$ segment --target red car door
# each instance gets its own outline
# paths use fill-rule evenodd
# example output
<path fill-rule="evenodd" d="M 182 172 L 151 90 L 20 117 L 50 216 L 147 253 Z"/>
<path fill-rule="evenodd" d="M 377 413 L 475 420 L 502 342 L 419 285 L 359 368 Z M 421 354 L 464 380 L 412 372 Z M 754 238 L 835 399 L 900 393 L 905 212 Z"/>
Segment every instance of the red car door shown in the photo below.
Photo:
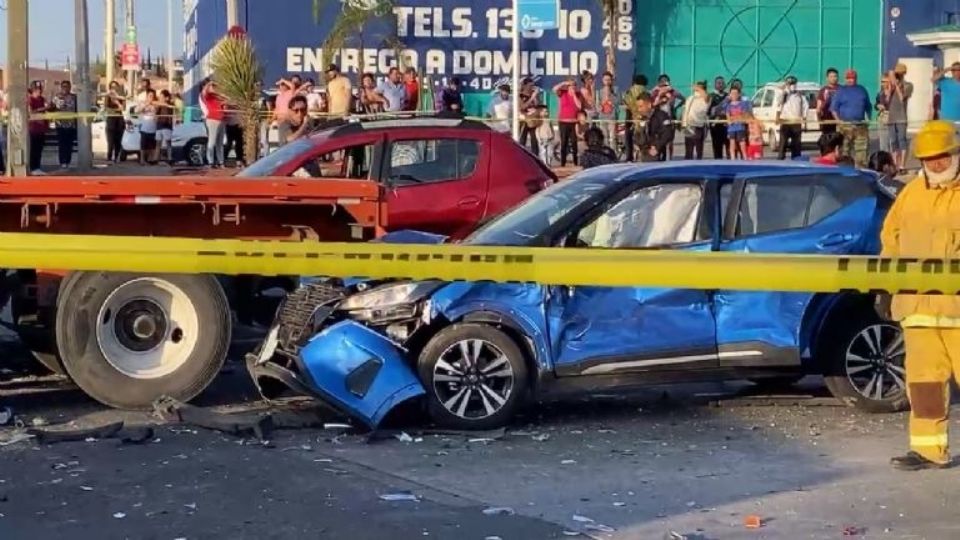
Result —
<path fill-rule="evenodd" d="M 418 129 L 413 136 L 410 131 L 389 135 L 383 161 L 382 180 L 387 189 L 388 226 L 390 230 L 413 229 L 437 233 L 459 238 L 470 232 L 483 217 L 486 209 L 491 153 L 490 132 L 477 130 L 437 129 Z"/>
<path fill-rule="evenodd" d="M 288 156 L 283 156 L 284 162 L 270 175 L 321 178 L 344 178 L 377 181 L 385 136 L 381 133 L 361 133 L 361 134 L 332 138 L 324 138 L 314 144 L 314 139 L 305 139 L 286 144 L 274 153 L 279 155 L 285 152 L 295 152 Z"/>

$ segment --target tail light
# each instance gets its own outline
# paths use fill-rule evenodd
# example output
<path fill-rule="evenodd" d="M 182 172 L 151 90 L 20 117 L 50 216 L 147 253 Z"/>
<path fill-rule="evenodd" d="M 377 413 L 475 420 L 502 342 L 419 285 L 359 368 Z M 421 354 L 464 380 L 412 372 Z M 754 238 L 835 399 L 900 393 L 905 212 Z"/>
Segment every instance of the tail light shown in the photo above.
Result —
<path fill-rule="evenodd" d="M 537 178 L 526 181 L 524 185 L 530 194 L 534 194 L 540 191 L 545 189 L 554 183 L 553 179 L 547 178 Z"/>

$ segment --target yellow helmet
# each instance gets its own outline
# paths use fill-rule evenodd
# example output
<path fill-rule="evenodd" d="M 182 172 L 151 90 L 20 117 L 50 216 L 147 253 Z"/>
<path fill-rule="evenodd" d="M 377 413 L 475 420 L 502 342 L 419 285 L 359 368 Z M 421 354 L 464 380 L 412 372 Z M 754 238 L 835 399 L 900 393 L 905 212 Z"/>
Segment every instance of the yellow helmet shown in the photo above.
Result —
<path fill-rule="evenodd" d="M 940 120 L 934 120 L 925 124 L 918 133 L 915 139 L 915 154 L 918 159 L 925 159 L 957 152 L 960 147 L 960 139 L 958 139 L 956 126 L 951 122 Z"/>

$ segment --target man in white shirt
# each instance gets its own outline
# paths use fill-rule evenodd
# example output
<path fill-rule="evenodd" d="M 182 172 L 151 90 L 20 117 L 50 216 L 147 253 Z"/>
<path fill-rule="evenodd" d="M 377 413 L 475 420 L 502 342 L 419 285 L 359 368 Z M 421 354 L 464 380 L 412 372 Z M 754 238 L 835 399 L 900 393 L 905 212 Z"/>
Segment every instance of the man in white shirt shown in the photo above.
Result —
<path fill-rule="evenodd" d="M 512 118 L 513 106 L 510 85 L 499 85 L 497 94 L 493 97 L 488 106 L 487 113 L 487 117 L 497 121 L 490 126 L 497 131 L 510 131 Z"/>
<path fill-rule="evenodd" d="M 803 94 L 797 90 L 797 78 L 791 75 L 786 78 L 784 92 L 781 97 L 777 107 L 776 121 L 780 128 L 780 138 L 779 159 L 784 160 L 786 156 L 786 151 L 789 145 L 792 160 L 800 157 L 802 153 L 802 143 L 801 139 L 810 105 Z"/>

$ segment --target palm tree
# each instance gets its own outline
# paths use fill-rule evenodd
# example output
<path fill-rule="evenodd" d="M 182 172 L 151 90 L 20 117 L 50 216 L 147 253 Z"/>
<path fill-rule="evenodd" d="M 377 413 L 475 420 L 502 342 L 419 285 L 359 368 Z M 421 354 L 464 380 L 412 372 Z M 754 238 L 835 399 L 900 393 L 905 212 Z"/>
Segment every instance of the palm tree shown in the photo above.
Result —
<path fill-rule="evenodd" d="M 606 63 L 606 71 L 616 74 L 616 56 L 618 36 L 618 0 L 598 0 L 605 20 L 608 21 L 609 42 L 607 43 L 605 65 Z"/>
<path fill-rule="evenodd" d="M 251 41 L 245 34 L 231 32 L 216 45 L 211 58 L 212 78 L 216 85 L 218 93 L 223 97 L 227 105 L 236 110 L 240 117 L 243 130 L 245 156 L 257 156 L 259 131 L 260 97 L 260 86 L 263 75 L 263 70 Z"/>
<path fill-rule="evenodd" d="M 314 22 L 318 24 L 322 18 L 326 7 L 329 3 L 335 1 L 342 4 L 342 10 L 322 44 L 323 51 L 342 51 L 354 35 L 358 41 L 358 48 L 362 50 L 364 46 L 364 28 L 370 20 L 385 17 L 391 18 L 387 24 L 389 34 L 381 37 L 381 43 L 387 44 L 392 48 L 398 49 L 402 47 L 396 35 L 397 24 L 393 9 L 395 4 L 394 0 L 313 0 L 312 7 Z M 364 72 L 363 55 L 360 55 L 360 71 Z"/>

